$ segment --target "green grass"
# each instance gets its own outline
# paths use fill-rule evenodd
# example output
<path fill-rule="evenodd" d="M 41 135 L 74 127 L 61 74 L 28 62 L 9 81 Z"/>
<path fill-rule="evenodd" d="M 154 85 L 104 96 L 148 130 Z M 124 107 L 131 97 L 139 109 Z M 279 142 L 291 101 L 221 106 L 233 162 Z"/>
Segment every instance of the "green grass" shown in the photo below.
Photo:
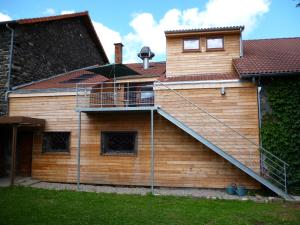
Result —
<path fill-rule="evenodd" d="M 113 194 L 103 194 L 67 191 L 55 191 L 21 187 L 13 188 L 0 188 L 0 224 L 7 225 L 14 224 L 21 225 L 34 224 L 38 225 L 49 224 L 57 225 L 78 224 L 116 224 L 120 225 L 127 224 L 173 224 L 215 224 L 219 225 L 249 224 L 260 225 L 273 224 L 300 224 L 300 204 L 283 202 L 284 203 L 257 203 L 249 201 L 240 201 L 210 200 L 184 197 L 156 196 L 121 195 Z"/>

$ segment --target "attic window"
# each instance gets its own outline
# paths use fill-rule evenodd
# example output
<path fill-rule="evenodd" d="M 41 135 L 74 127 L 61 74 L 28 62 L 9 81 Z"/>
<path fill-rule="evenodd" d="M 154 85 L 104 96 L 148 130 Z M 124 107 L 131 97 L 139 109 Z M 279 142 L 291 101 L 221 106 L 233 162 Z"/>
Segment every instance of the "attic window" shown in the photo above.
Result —
<path fill-rule="evenodd" d="M 224 38 L 222 37 L 208 37 L 210 38 L 206 38 L 206 49 L 209 50 L 224 50 Z"/>
<path fill-rule="evenodd" d="M 200 39 L 198 38 L 187 38 L 189 39 L 184 39 L 183 42 L 183 51 L 193 51 L 200 50 Z"/>

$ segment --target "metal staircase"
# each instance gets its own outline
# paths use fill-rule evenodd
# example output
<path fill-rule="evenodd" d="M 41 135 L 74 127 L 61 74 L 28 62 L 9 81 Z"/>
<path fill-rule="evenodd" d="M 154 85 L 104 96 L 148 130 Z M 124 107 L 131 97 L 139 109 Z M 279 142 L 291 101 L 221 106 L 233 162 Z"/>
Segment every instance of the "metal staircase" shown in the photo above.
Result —
<path fill-rule="evenodd" d="M 288 201 L 293 199 L 287 192 L 287 178 L 286 171 L 288 164 L 271 153 L 258 144 L 259 138 L 255 136 L 247 135 L 247 137 L 237 130 L 227 124 L 193 102 L 178 91 L 173 89 L 158 80 L 155 84 L 155 104 L 159 106 L 157 112 L 162 116 L 186 132 L 219 155 L 271 190 Z"/>

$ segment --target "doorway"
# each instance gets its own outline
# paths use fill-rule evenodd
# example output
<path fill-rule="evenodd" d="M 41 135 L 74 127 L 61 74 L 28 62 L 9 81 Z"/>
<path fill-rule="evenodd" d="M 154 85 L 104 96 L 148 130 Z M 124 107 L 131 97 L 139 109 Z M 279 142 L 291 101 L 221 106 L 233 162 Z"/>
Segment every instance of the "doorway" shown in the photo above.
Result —
<path fill-rule="evenodd" d="M 22 131 L 18 132 L 17 146 L 16 163 L 16 176 L 22 176 L 27 177 L 31 176 L 32 160 L 33 137 L 33 132 L 29 131 Z"/>

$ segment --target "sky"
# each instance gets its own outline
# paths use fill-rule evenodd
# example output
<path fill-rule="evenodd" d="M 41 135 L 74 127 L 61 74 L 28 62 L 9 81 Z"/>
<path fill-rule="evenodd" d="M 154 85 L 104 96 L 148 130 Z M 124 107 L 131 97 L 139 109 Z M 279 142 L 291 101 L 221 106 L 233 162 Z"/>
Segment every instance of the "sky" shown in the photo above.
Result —
<path fill-rule="evenodd" d="M 165 60 L 165 49 L 166 51 L 164 30 L 199 28 L 208 27 L 227 26 L 244 25 L 243 39 L 253 39 L 287 37 L 300 37 L 300 7 L 295 7 L 299 0 L 150 0 L 114 0 L 108 1 L 90 0 L 0 0 L 0 21 L 56 15 L 75 12 L 88 11 L 100 40 L 111 62 L 114 62 L 114 43 L 121 42 L 124 44 L 123 56 L 124 62 L 141 62 L 137 55 L 142 46 L 149 46 L 156 55 L 153 61 L 161 61 Z"/>

